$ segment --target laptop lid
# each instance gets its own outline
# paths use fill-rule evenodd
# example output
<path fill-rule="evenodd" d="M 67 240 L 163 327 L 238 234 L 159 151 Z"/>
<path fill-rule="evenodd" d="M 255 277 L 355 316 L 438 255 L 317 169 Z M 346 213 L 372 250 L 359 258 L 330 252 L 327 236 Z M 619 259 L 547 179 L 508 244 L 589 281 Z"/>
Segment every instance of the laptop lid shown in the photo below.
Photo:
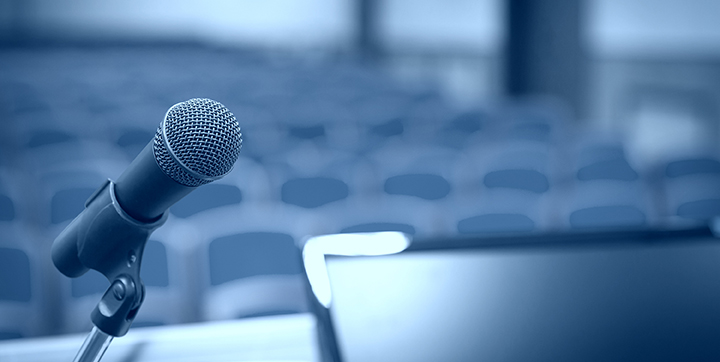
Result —
<path fill-rule="evenodd" d="M 402 233 L 340 234 L 309 239 L 304 251 L 305 266 L 318 320 L 319 338 L 325 361 L 537 361 L 633 361 L 720 360 L 720 244 L 708 228 L 676 230 L 638 230 L 411 241 Z"/>

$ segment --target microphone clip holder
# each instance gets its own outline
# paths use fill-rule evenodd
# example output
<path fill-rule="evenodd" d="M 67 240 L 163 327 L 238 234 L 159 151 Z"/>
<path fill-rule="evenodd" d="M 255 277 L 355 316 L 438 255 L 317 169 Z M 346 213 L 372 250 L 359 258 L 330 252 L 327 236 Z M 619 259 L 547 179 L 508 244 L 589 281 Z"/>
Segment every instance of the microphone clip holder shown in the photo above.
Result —
<path fill-rule="evenodd" d="M 120 275 L 108 288 L 91 314 L 91 319 L 95 325 L 78 352 L 73 362 L 99 362 L 114 337 L 124 335 L 129 328 L 142 302 L 144 291 L 142 283 L 137 283 L 128 275 Z M 106 331 L 114 331 L 109 333 Z"/>
<path fill-rule="evenodd" d="M 79 277 L 90 269 L 97 270 L 107 278 L 111 284 L 91 314 L 91 319 L 96 328 L 91 335 L 98 330 L 108 336 L 120 337 L 127 333 L 144 299 L 145 289 L 140 276 L 140 267 L 145 245 L 151 233 L 167 221 L 167 211 L 156 220 L 149 222 L 143 222 L 135 219 L 126 213 L 118 202 L 115 193 L 115 184 L 109 179 L 85 202 L 85 208 L 55 240 L 52 249 L 52 259 L 57 269 L 68 277 Z"/>

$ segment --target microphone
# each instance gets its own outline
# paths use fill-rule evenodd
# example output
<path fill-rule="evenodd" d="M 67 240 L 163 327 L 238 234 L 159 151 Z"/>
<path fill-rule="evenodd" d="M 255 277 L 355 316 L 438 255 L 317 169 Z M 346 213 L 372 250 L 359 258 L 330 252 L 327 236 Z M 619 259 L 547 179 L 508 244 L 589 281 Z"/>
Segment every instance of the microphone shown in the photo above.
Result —
<path fill-rule="evenodd" d="M 239 156 L 242 141 L 239 125 L 234 115 L 223 105 L 210 99 L 195 98 L 174 105 L 167 112 L 154 137 L 115 182 L 108 180 L 86 200 L 85 208 L 54 240 L 51 251 L 52 260 L 58 270 L 68 277 L 79 277 L 92 268 L 103 274 L 112 283 L 90 315 L 95 326 L 85 344 L 102 341 L 103 348 L 82 348 L 75 360 L 86 360 L 86 354 L 94 354 L 101 357 L 111 336 L 125 336 L 145 297 L 145 289 L 140 276 L 140 267 L 145 245 L 151 233 L 167 220 L 169 207 L 196 188 L 228 174 Z"/>
<path fill-rule="evenodd" d="M 175 105 L 168 110 L 157 131 L 155 136 L 114 183 L 108 179 L 86 202 L 85 208 L 60 234 L 53 243 L 51 252 L 53 261 L 58 270 L 68 277 L 79 277 L 91 268 L 106 275 L 108 279 L 127 271 L 125 265 L 136 264 L 139 272 L 139 260 L 149 234 L 166 221 L 168 208 L 198 187 L 223 177 L 231 171 L 238 158 L 242 142 L 240 128 L 235 116 L 222 104 L 211 99 L 195 98 Z"/>

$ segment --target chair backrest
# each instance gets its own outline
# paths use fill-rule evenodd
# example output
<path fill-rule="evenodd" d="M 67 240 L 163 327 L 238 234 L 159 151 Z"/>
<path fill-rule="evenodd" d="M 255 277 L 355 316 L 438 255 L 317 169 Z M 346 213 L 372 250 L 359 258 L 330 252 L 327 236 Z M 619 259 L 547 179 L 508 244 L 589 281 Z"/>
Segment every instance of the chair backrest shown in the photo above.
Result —
<path fill-rule="evenodd" d="M 232 221 L 213 219 L 193 220 L 199 240 L 194 251 L 199 269 L 198 280 L 202 297 L 200 301 L 200 319 L 212 320 L 307 311 L 307 305 L 302 283 L 301 256 L 298 244 L 302 236 L 302 222 L 297 210 L 280 204 L 258 204 L 248 203 L 235 210 Z"/>
<path fill-rule="evenodd" d="M 638 173 L 634 170 L 624 158 L 613 159 L 600 161 L 580 168 L 577 172 L 577 179 L 580 181 L 588 181 L 602 179 L 608 179 L 624 181 L 636 181 L 639 177 Z"/>
<path fill-rule="evenodd" d="M 345 182 L 337 178 L 323 177 L 305 177 L 303 178 L 296 178 L 287 180 L 282 186 L 281 191 L 281 200 L 285 203 L 309 209 L 316 208 L 333 202 L 342 200 L 348 197 L 349 193 L 349 187 Z"/>
<path fill-rule="evenodd" d="M 551 211 L 555 179 L 551 157 L 552 148 L 544 142 L 529 142 L 525 140 L 515 140 L 488 145 L 469 150 L 470 154 L 466 163 L 461 166 L 466 175 L 464 178 L 467 185 L 463 190 L 463 196 L 466 200 L 458 203 L 453 215 L 456 232 L 464 234 L 514 233 L 546 229 L 551 223 Z"/>
<path fill-rule="evenodd" d="M 568 183 L 565 189 L 565 201 L 562 205 L 563 225 L 573 228 L 639 227 L 652 221 L 650 196 L 645 181 L 628 160 L 622 140 L 617 134 L 588 131 L 586 135 L 579 140 L 570 153 L 569 163 L 574 166 L 568 169 Z"/>
<path fill-rule="evenodd" d="M 462 159 L 463 155 L 458 150 L 446 147 L 411 145 L 395 141 L 367 156 L 375 167 L 377 175 L 378 191 L 390 195 L 403 195 L 428 200 L 436 200 L 446 198 L 453 190 L 453 186 L 456 180 L 455 165 Z"/>
<path fill-rule="evenodd" d="M 364 193 L 370 187 L 374 174 L 363 158 L 356 157 L 345 152 L 324 150 L 313 145 L 306 144 L 297 149 L 284 160 L 268 164 L 267 167 L 271 176 L 273 191 L 278 196 L 277 201 L 291 208 L 295 208 L 307 214 L 312 214 L 334 205 L 345 203 L 348 198 L 354 195 Z"/>
<path fill-rule="evenodd" d="M 0 247 L 0 315 L 6 322 L 0 322 L 0 339 L 6 339 L 27 337 L 25 329 L 21 323 L 26 321 L 16 321 L 7 323 L 7 320 L 12 320 L 12 314 L 18 309 L 25 309 L 25 316 L 28 316 L 26 310 L 31 309 L 32 287 L 32 275 L 30 261 L 26 253 L 18 249 L 4 247 Z"/>
<path fill-rule="evenodd" d="M 4 247 L 0 247 L 0 280 L 2 280 L 0 291 L 0 300 L 4 301 L 29 302 L 31 298 L 31 270 L 29 257 L 22 250 Z"/>
<path fill-rule="evenodd" d="M 452 188 L 449 181 L 440 175 L 427 173 L 413 173 L 394 176 L 387 178 L 384 183 L 384 190 L 387 194 L 394 195 L 403 195 L 412 196 L 427 200 L 437 200 L 446 197 L 450 192 Z"/>
<path fill-rule="evenodd" d="M 51 332 L 52 327 L 56 322 L 53 316 L 48 314 L 48 310 L 52 310 L 54 302 L 48 293 L 46 282 L 49 264 L 45 262 L 47 257 L 38 243 L 28 243 L 20 228 L 16 225 L 0 227 L 0 284 L 0 339 L 40 336 Z"/>
<path fill-rule="evenodd" d="M 248 232 L 229 235 L 212 240 L 208 246 L 208 258 L 210 269 L 210 285 L 215 286 L 238 279 L 247 278 L 260 275 L 293 275 L 301 272 L 298 249 L 292 236 L 281 232 L 263 231 Z"/>
<path fill-rule="evenodd" d="M 370 151 L 381 147 L 388 142 L 394 140 L 401 139 L 405 136 L 408 119 L 407 120 L 408 104 L 405 100 L 385 94 L 371 94 L 369 93 L 360 99 L 356 100 L 348 105 L 352 111 L 356 118 L 359 126 L 363 143 L 361 151 Z"/>
<path fill-rule="evenodd" d="M 13 201 L 9 196 L 5 194 L 0 192 L 0 222 L 7 222 L 11 221 L 15 219 L 16 215 L 15 205 Z"/>
<path fill-rule="evenodd" d="M 589 206 L 572 212 L 569 217 L 569 222 L 572 228 L 588 228 L 611 227 L 639 227 L 647 223 L 647 218 L 644 212 L 636 206 L 628 205 L 606 205 L 602 206 Z"/>
<path fill-rule="evenodd" d="M 504 102 L 495 107 L 496 117 L 500 121 L 497 128 L 503 138 L 517 138 L 537 142 L 549 143 L 562 142 L 563 133 L 568 129 L 572 111 L 561 101 L 547 97 L 527 97 L 523 99 L 516 99 Z"/>
<path fill-rule="evenodd" d="M 367 224 L 375 224 L 384 228 L 393 227 L 407 232 L 413 230 L 420 236 L 445 234 L 452 231 L 447 224 L 447 214 L 459 199 L 458 187 L 463 181 L 458 176 L 456 166 L 464 156 L 458 149 L 428 145 L 417 145 L 393 142 L 367 156 L 375 168 L 374 186 L 366 195 L 354 200 L 347 213 L 358 220 L 344 220 L 344 225 L 341 229 Z"/>
<path fill-rule="evenodd" d="M 529 232 L 536 229 L 536 222 L 526 215 L 518 213 L 487 213 L 480 215 L 472 216 L 462 219 L 457 222 L 457 231 L 461 234 L 484 234 Z"/>
<path fill-rule="evenodd" d="M 401 195 L 386 195 L 378 197 L 368 197 L 364 195 L 356 195 L 349 198 L 346 203 L 325 209 L 321 212 L 303 220 L 309 235 L 360 232 L 399 231 L 412 235 L 425 237 L 429 236 L 446 235 L 449 231 L 446 222 L 442 217 L 442 209 L 433 204 L 433 200 L 429 201 L 421 198 Z"/>
<path fill-rule="evenodd" d="M 56 128 L 38 129 L 31 131 L 26 135 L 22 150 L 20 161 L 30 169 L 42 172 L 52 169 L 69 168 L 80 162 L 87 164 L 107 164 L 128 162 L 119 147 L 104 140 L 92 138 L 87 134 L 75 129 L 54 127 Z"/>
<path fill-rule="evenodd" d="M 668 216 L 675 216 L 685 219 L 700 221 L 706 221 L 720 214 L 720 161 L 711 156 L 683 159 L 670 162 L 666 164 L 663 182 L 667 212 Z"/>
<path fill-rule="evenodd" d="M 34 188 L 26 173 L 21 170 L 0 167 L 0 338 L 32 337 L 51 333 L 56 320 L 46 312 L 53 308 L 55 301 L 48 293 L 51 280 L 50 274 L 53 267 L 48 256 L 49 243 L 45 240 L 45 230 L 32 222 L 33 205 L 32 200 Z"/>

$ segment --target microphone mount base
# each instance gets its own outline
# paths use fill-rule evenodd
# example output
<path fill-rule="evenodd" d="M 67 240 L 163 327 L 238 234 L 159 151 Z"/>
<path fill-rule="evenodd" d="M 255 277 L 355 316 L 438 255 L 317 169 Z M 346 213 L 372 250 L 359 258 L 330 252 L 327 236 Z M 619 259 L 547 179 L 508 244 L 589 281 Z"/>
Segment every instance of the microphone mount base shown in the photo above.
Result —
<path fill-rule="evenodd" d="M 127 274 L 124 274 L 119 276 L 112 282 L 91 314 L 91 319 L 94 325 L 103 332 L 109 335 L 117 337 L 125 335 L 130 327 L 144 299 L 144 286 L 138 277 Z"/>
<path fill-rule="evenodd" d="M 115 184 L 108 179 L 86 202 L 85 209 L 56 239 L 53 244 L 52 257 L 57 269 L 69 277 L 78 277 L 90 269 L 97 270 L 109 280 L 110 286 L 91 315 L 93 323 L 104 333 L 117 337 L 123 336 L 127 331 L 144 299 L 144 286 L 140 277 L 140 267 L 145 245 L 151 233 L 167 220 L 167 211 L 156 220 L 151 222 L 138 221 L 127 214 L 119 203 L 115 193 Z"/>

